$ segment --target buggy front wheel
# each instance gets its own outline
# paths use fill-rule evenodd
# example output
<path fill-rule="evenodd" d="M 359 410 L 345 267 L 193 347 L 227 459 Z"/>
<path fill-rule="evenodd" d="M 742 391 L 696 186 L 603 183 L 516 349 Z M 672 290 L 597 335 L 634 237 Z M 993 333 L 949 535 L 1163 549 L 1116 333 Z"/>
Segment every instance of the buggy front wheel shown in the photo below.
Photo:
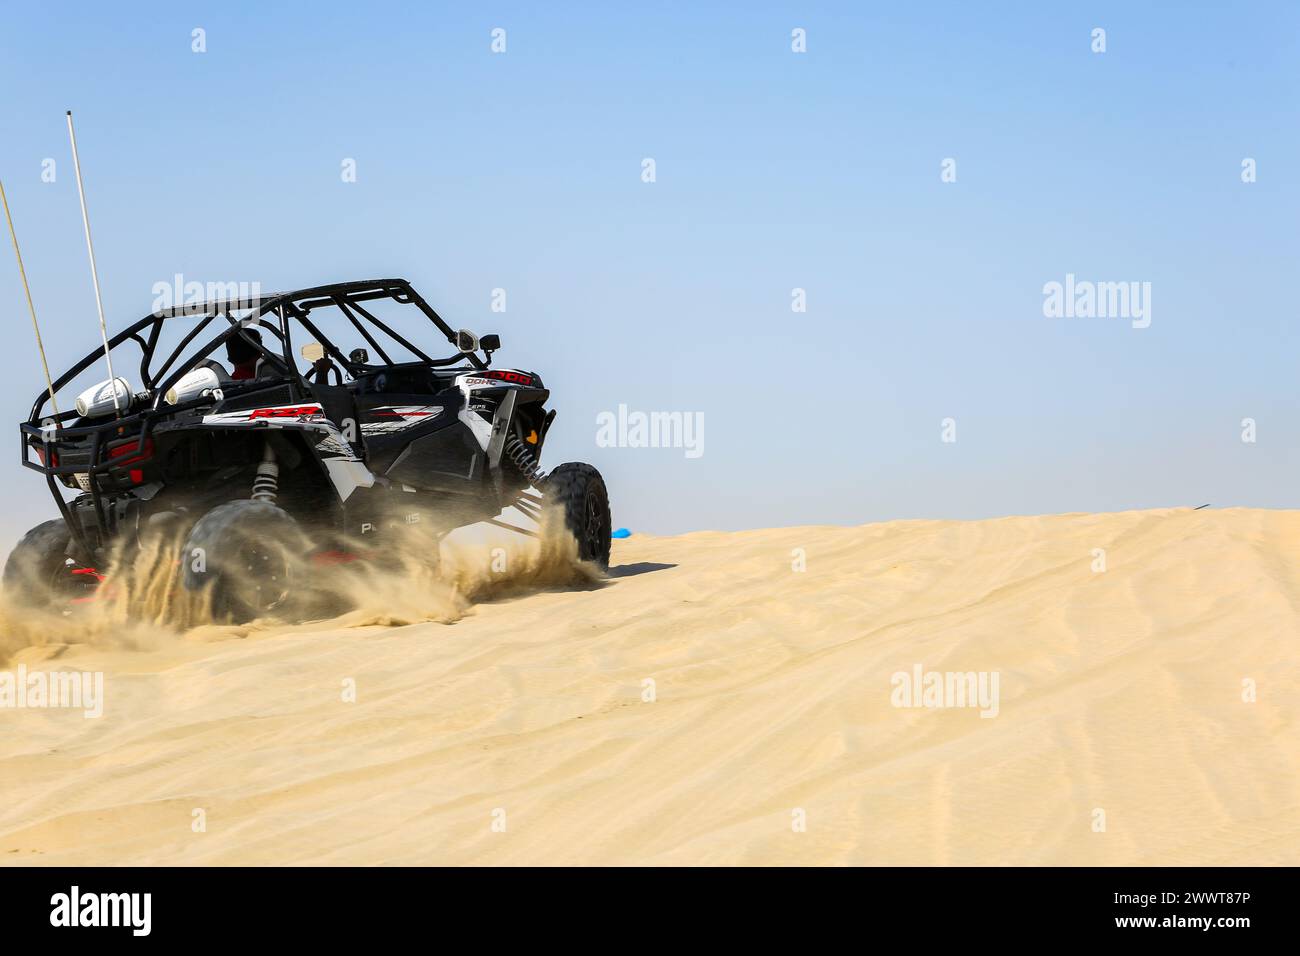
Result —
<path fill-rule="evenodd" d="M 579 559 L 597 564 L 603 571 L 608 569 L 611 544 L 611 517 L 607 490 L 602 477 L 595 467 L 585 463 L 570 462 L 559 465 L 547 477 L 544 495 L 547 502 L 562 510 L 565 527 L 575 538 Z"/>

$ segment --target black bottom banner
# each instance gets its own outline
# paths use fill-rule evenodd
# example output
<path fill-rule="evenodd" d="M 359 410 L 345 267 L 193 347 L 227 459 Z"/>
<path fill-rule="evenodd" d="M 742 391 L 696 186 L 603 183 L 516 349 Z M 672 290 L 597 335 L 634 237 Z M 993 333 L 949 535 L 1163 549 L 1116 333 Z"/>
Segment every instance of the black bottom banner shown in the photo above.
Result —
<path fill-rule="evenodd" d="M 562 938 L 575 943 L 599 925 L 624 924 L 633 936 L 686 921 L 736 942 L 750 935 L 761 938 L 778 928 L 787 932 L 922 933 L 927 941 L 1095 939 L 1181 945 L 1196 938 L 1225 946 L 1282 932 L 1293 919 L 1294 869 L 1177 868 L 1159 869 L 1009 869 L 663 870 L 514 870 L 217 868 L 213 869 L 14 869 L 1 872 L 4 927 L 9 940 L 66 937 L 72 942 L 255 941 L 291 938 L 297 944 L 373 940 L 378 927 L 386 933 L 443 927 L 486 928 L 497 942 L 502 931 L 518 930 L 535 940 Z"/>

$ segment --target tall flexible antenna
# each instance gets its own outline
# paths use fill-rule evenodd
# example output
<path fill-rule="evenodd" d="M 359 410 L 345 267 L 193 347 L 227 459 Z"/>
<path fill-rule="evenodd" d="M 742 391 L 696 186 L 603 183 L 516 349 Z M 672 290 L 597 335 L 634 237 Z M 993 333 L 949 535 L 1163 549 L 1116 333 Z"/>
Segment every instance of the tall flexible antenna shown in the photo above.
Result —
<path fill-rule="evenodd" d="M 116 378 L 113 370 L 99 283 L 83 184 L 78 155 L 72 116 L 72 112 L 68 110 L 66 114 L 83 221 L 88 250 L 100 327 L 105 356 L 114 403 L 115 414 L 121 418 L 121 407 Z"/>
<path fill-rule="evenodd" d="M 57 420 L 59 413 L 53 385 L 34 306 L 20 250 L 7 199 L 2 182 L 0 182 L 0 202 L 2 202 L 26 298 L 47 385 L 52 409 Z"/>

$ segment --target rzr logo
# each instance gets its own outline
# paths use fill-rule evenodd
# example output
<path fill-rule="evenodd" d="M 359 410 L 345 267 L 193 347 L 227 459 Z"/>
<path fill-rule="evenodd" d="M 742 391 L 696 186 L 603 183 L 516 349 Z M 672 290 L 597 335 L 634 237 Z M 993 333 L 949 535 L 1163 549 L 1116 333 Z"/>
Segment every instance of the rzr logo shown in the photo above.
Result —
<path fill-rule="evenodd" d="M 308 405 L 304 406 L 290 406 L 255 409 L 249 415 L 249 419 L 270 418 L 293 418 L 318 414 L 322 411 L 320 405 Z"/>
<path fill-rule="evenodd" d="M 532 384 L 533 380 L 531 376 L 521 373 L 504 370 L 490 370 L 483 373 L 482 377 L 526 386 Z"/>

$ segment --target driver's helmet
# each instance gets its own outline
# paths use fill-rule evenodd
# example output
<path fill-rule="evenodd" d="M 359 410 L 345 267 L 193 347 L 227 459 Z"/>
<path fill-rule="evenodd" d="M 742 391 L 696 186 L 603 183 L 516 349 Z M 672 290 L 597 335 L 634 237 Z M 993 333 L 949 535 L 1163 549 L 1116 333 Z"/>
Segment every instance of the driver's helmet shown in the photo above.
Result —
<path fill-rule="evenodd" d="M 225 343 L 227 357 L 233 366 L 231 378 L 235 380 L 250 379 L 255 377 L 257 363 L 263 354 L 246 340 L 245 336 L 260 345 L 262 341 L 261 334 L 257 329 L 245 328 L 241 332 L 231 336 Z"/>

